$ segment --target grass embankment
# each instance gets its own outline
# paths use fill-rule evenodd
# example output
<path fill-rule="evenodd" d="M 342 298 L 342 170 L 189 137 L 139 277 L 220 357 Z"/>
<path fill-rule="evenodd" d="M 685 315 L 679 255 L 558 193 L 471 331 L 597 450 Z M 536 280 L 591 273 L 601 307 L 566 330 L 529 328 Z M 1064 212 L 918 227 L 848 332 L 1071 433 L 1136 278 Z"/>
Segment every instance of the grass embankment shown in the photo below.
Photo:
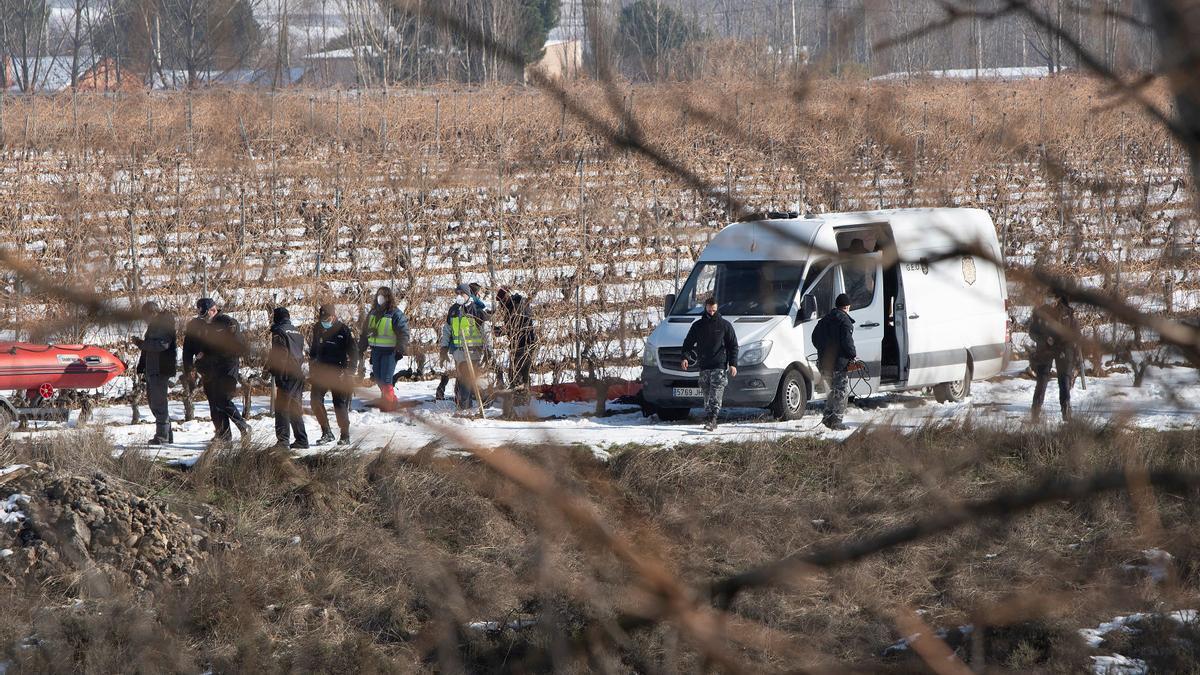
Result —
<path fill-rule="evenodd" d="M 12 446 L 0 452 L 0 463 L 44 461 L 41 471 L 89 475 L 101 470 L 190 518 L 202 512 L 223 531 L 186 584 L 110 588 L 98 596 L 76 575 L 0 578 L 6 598 L 0 617 L 0 660 L 12 660 L 14 672 L 198 672 L 475 670 L 689 670 L 702 663 L 696 646 L 669 624 L 634 627 L 623 619 L 646 598 L 629 571 L 612 554 L 581 542 L 549 505 L 531 499 L 474 460 L 331 455 L 295 460 L 258 450 L 233 451 L 181 474 L 136 457 L 111 458 L 111 446 L 96 434 Z M 1011 518 L 979 522 L 807 577 L 794 576 L 789 588 L 747 591 L 733 604 L 736 614 L 769 628 L 779 640 L 755 647 L 732 647 L 750 670 L 847 665 L 864 671 L 924 669 L 914 656 L 884 657 L 880 653 L 902 635 L 896 616 L 918 617 L 932 627 L 976 626 L 968 640 L 953 643 L 962 659 L 994 669 L 1075 672 L 1087 667 L 1090 653 L 1075 631 L 1133 611 L 1195 607 L 1200 564 L 1195 525 L 1200 506 L 1191 496 L 1157 491 L 1138 509 L 1120 492 L 1077 503 L 1059 501 Z M 605 466 L 583 451 L 542 447 L 522 451 L 575 494 L 586 497 L 607 524 L 635 543 L 640 555 L 659 560 L 699 594 L 708 581 L 791 554 L 883 531 L 1050 475 L 1075 476 L 1134 464 L 1196 472 L 1200 434 L 1070 428 L 1010 433 L 957 427 L 924 430 L 906 437 L 870 430 L 839 444 L 804 437 L 778 444 L 718 444 L 669 450 L 628 449 Z M 1159 635 L 1140 654 L 1172 670 L 1200 667 L 1180 641 Z M 1151 546 L 1172 554 L 1166 581 L 1154 581 L 1139 568 Z M 531 619 L 533 628 L 490 630 L 468 627 L 474 621 L 507 623 Z"/>

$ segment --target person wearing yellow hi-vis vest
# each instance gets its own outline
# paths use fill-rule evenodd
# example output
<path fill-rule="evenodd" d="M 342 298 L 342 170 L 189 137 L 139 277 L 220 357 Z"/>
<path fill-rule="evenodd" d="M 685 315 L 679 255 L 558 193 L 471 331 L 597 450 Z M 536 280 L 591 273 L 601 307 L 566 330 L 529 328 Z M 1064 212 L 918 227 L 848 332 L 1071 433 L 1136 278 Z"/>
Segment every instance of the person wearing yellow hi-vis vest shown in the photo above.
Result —
<path fill-rule="evenodd" d="M 456 289 L 456 299 L 449 309 L 446 321 L 442 328 L 439 343 L 439 356 L 442 363 L 452 357 L 456 368 L 455 397 L 458 408 L 463 411 L 472 407 L 478 379 L 483 367 L 483 360 L 488 346 L 487 335 L 483 328 L 483 323 L 489 320 L 491 313 L 484 302 L 477 297 L 476 285 L 462 283 Z"/>
<path fill-rule="evenodd" d="M 381 287 L 377 292 L 374 303 L 364 322 L 360 335 L 360 351 L 365 351 L 370 346 L 371 375 L 381 391 L 380 408 L 385 411 L 395 411 L 397 401 L 394 390 L 394 376 L 398 359 L 404 356 L 410 339 L 410 334 L 406 317 L 395 305 L 392 290 L 388 287 Z"/>

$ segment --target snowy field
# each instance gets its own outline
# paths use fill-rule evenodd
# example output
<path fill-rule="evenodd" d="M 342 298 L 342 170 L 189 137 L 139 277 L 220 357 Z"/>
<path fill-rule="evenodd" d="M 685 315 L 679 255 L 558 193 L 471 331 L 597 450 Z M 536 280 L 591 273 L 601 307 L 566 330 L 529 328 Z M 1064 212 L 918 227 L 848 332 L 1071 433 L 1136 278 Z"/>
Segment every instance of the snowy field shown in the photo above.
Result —
<path fill-rule="evenodd" d="M 850 431 L 832 432 L 820 425 L 820 403 L 811 404 L 807 415 L 795 422 L 776 422 L 763 410 L 729 408 L 721 413 L 721 426 L 714 432 L 705 432 L 697 418 L 689 422 L 664 423 L 633 406 L 610 403 L 607 417 L 594 416 L 594 403 L 533 403 L 531 409 L 517 410 L 537 419 L 526 421 L 503 421 L 499 408 L 488 409 L 486 418 L 456 415 L 452 402 L 434 400 L 436 381 L 399 383 L 397 397 L 411 406 L 409 415 L 390 415 L 364 405 L 378 395 L 374 389 L 359 389 L 351 413 L 351 435 L 355 451 L 387 449 L 410 454 L 434 442 L 439 451 L 453 451 L 453 445 L 441 443 L 441 429 L 450 425 L 483 447 L 553 443 L 579 445 L 591 449 L 602 458 L 626 444 L 666 447 L 708 441 L 754 441 L 779 439 L 801 434 L 838 440 L 868 425 L 884 425 L 904 431 L 930 423 L 971 421 L 976 424 L 1013 428 L 1027 422 L 1034 382 L 1021 376 L 1027 363 L 1017 361 L 1001 376 L 972 385 L 972 398 L 958 404 L 941 404 L 921 392 L 875 395 L 860 401 L 861 407 L 851 406 L 845 418 Z M 1184 367 L 1150 368 L 1141 388 L 1132 386 L 1132 374 L 1116 373 L 1104 378 L 1088 378 L 1086 392 L 1077 384 L 1071 395 L 1077 417 L 1163 430 L 1194 427 L 1200 419 L 1200 371 Z M 137 449 L 167 461 L 194 462 L 213 435 L 206 403 L 195 403 L 196 421 L 175 423 L 176 444 L 160 448 L 143 445 L 154 434 L 152 421 L 132 425 L 129 405 L 96 408 L 90 425 L 103 429 L 119 449 Z M 267 397 L 254 398 L 251 422 L 254 442 L 269 444 L 275 440 Z M 1049 385 L 1043 417 L 1049 425 L 1059 423 L 1056 383 Z M 63 431 L 65 426 L 43 422 L 36 430 L 15 433 L 18 438 Z M 320 436 L 319 426 L 311 416 L 304 418 L 311 441 Z M 183 420 L 182 402 L 171 404 L 172 418 Z M 307 453 L 326 452 L 337 448 L 332 445 L 309 449 Z M 74 415 L 65 428 L 77 427 Z M 331 403 L 326 402 L 334 426 Z M 143 407 L 143 420 L 150 417 Z"/>

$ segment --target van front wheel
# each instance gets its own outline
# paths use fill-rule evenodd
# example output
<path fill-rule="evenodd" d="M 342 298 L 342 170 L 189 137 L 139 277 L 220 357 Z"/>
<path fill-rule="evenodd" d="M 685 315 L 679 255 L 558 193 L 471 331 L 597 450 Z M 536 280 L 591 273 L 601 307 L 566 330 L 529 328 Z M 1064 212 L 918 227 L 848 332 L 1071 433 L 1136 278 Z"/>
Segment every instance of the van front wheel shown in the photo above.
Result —
<path fill-rule="evenodd" d="M 789 421 L 798 419 L 804 414 L 808 401 L 807 386 L 803 376 L 797 370 L 789 370 L 782 379 L 776 397 L 770 408 L 773 415 L 778 421 Z"/>
<path fill-rule="evenodd" d="M 936 399 L 939 403 L 949 403 L 960 402 L 970 396 L 972 377 L 971 368 L 968 366 L 965 370 L 963 378 L 954 382 L 938 384 L 933 387 L 933 392 Z"/>

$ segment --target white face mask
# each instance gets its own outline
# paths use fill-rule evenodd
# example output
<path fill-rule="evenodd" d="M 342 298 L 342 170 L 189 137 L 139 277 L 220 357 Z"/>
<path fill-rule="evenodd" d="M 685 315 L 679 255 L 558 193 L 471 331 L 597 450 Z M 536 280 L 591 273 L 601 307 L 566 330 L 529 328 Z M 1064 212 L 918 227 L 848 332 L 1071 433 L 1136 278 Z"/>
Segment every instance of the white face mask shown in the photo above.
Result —
<path fill-rule="evenodd" d="M 376 299 L 378 305 L 382 306 L 386 304 L 386 298 L 384 295 L 380 294 L 379 296 L 378 294 Z"/>

